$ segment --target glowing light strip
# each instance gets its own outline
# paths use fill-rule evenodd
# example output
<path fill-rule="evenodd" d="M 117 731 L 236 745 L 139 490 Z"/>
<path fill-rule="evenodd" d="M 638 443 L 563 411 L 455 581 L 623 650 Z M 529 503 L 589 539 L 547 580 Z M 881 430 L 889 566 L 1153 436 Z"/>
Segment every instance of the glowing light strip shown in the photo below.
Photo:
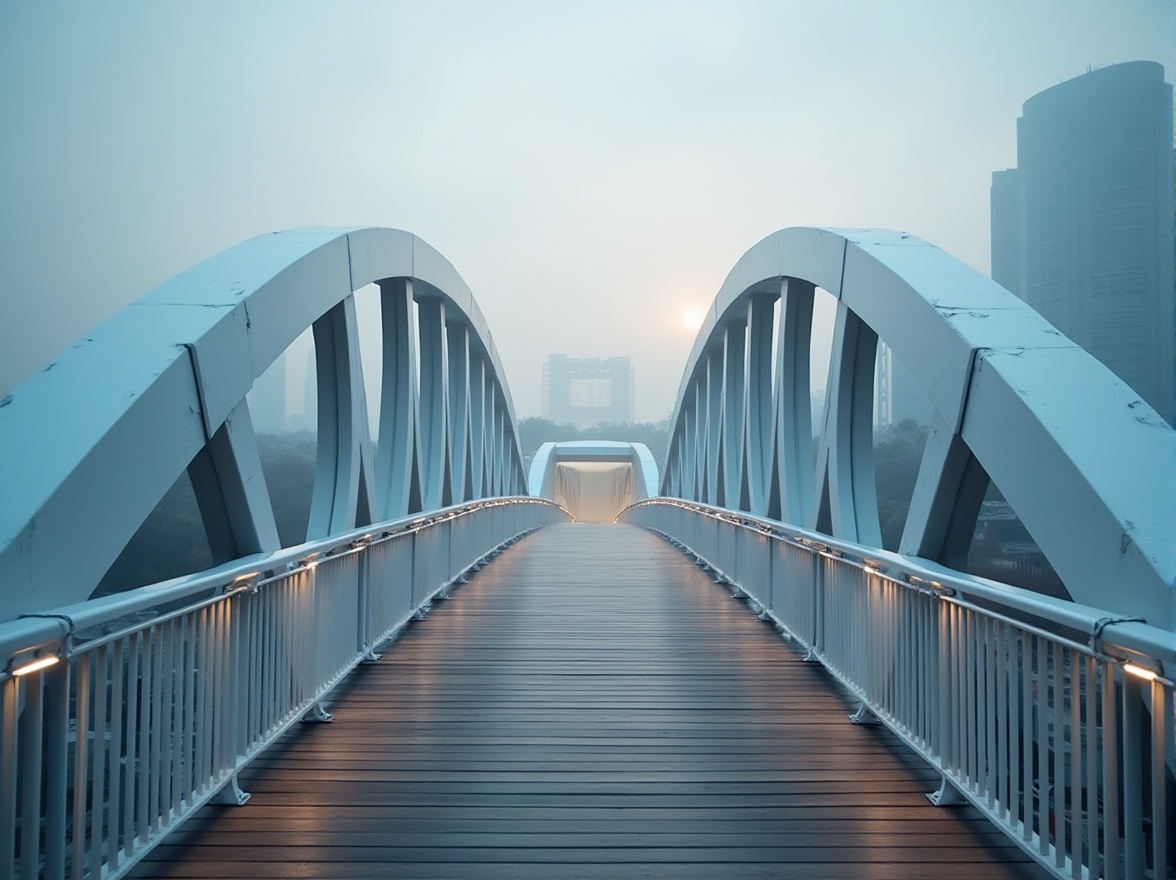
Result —
<path fill-rule="evenodd" d="M 53 654 L 32 661 L 16 668 L 12 669 L 11 674 L 15 677 L 27 675 L 48 668 L 60 662 L 60 656 Z"/>

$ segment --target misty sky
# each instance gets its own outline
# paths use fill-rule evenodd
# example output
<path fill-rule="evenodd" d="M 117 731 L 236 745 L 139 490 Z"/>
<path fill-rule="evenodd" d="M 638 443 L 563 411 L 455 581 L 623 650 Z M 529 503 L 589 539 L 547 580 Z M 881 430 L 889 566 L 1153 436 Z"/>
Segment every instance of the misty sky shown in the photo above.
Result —
<path fill-rule="evenodd" d="M 1015 121 L 1029 96 L 1095 66 L 1136 59 L 1161 60 L 1173 81 L 1176 5 L 1168 0 L 1031 0 L 844 2 L 335 2 L 63 3 L 0 0 L 0 394 L 6 393 L 76 337 L 168 277 L 241 240 L 270 230 L 309 225 L 382 225 L 411 230 L 448 256 L 471 287 L 494 333 L 520 417 L 540 413 L 541 364 L 548 353 L 634 358 L 638 420 L 657 420 L 669 414 L 693 336 L 680 321 L 683 310 L 707 305 L 738 257 L 765 234 L 795 224 L 905 228 L 987 272 L 989 173 L 1015 164 Z"/>

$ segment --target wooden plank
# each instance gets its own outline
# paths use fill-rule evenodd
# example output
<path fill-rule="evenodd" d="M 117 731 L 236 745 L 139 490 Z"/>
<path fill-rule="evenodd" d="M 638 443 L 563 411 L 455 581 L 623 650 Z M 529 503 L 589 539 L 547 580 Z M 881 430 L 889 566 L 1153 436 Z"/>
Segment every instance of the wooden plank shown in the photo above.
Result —
<path fill-rule="evenodd" d="M 356 672 L 332 698 L 336 722 L 292 731 L 242 776 L 253 800 L 241 808 L 209 807 L 149 855 L 131 876 L 224 878 L 388 876 L 466 878 L 615 877 L 714 878 L 1038 878 L 1046 875 L 971 808 L 936 809 L 923 796 L 937 785 L 935 775 L 883 729 L 854 726 L 846 719 L 852 708 L 820 667 L 804 663 L 772 630 L 680 554 L 649 534 L 626 526 L 553 525 L 513 547 L 407 632 L 380 662 Z"/>

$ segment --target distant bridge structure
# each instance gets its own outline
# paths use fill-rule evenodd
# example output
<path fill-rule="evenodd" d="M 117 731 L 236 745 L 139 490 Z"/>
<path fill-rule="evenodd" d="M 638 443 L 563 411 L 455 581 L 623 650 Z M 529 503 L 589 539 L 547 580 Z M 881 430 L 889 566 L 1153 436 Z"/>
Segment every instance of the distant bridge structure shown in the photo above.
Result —
<path fill-rule="evenodd" d="M 853 721 L 885 724 L 937 777 L 934 804 L 966 803 L 1008 836 L 1010 851 L 1056 877 L 1159 878 L 1173 866 L 1173 679 L 1176 675 L 1176 497 L 1166 476 L 1176 458 L 1176 434 L 1126 386 L 1003 289 L 923 240 L 884 230 L 783 229 L 754 246 L 734 267 L 715 300 L 686 365 L 661 474 L 640 444 L 551 444 L 539 452 L 526 482 L 509 392 L 487 327 L 467 287 L 442 255 L 406 231 L 354 229 L 282 232 L 248 241 L 177 276 L 90 334 L 0 404 L 0 877 L 127 876 L 175 829 L 211 804 L 245 804 L 240 781 L 252 762 L 299 721 L 329 721 L 324 702 L 345 675 L 484 567 L 515 572 L 528 593 L 570 609 L 526 611 L 559 630 L 551 639 L 511 624 L 491 596 L 478 661 L 551 653 L 580 689 L 637 639 L 665 681 L 658 732 L 746 711 L 760 726 L 782 721 L 777 701 L 744 703 L 731 682 L 756 678 L 748 633 L 708 654 L 674 646 L 691 668 L 688 704 L 657 651 L 675 640 L 656 620 L 671 606 L 704 643 L 701 608 L 652 598 L 687 595 L 698 585 L 642 550 L 634 525 L 666 538 L 835 679 L 857 706 Z M 245 393 L 304 329 L 313 328 L 319 393 L 317 461 L 306 542 L 280 547 Z M 879 338 L 914 371 L 936 413 L 899 552 L 881 549 L 872 460 L 872 378 Z M 186 469 L 217 564 L 210 570 L 96 600 L 87 597 L 165 492 Z M 966 574 L 962 562 L 988 481 L 996 483 L 1055 567 L 1074 601 L 1057 600 Z M 632 498 L 613 530 L 570 525 L 576 494 L 559 467 L 575 463 L 627 467 Z M 380 288 L 383 353 L 379 432 L 372 444 L 357 338 L 354 292 L 374 281 Z M 607 714 L 616 695 L 573 689 L 554 701 L 525 684 L 540 671 L 497 659 L 504 698 L 536 700 L 538 718 L 558 719 L 587 702 L 628 732 L 637 720 Z M 816 288 L 836 299 L 837 317 L 825 415 L 811 425 L 808 369 Z M 467 681 L 459 663 L 423 678 L 481 696 L 488 678 Z M 706 704 L 706 665 L 750 664 Z M 475 742 L 536 736 L 472 717 Z M 551 768 L 553 792 L 581 796 L 582 777 Z M 607 658 L 589 650 L 604 624 L 615 629 Z M 615 602 L 627 590 L 642 597 L 644 618 Z M 614 662 L 607 679 L 628 688 L 632 671 Z M 632 822 L 655 823 L 657 808 L 640 806 Z M 731 756 L 734 788 L 751 772 Z M 511 804 L 519 785 L 509 768 L 503 788 Z M 393 866 L 405 850 L 394 840 L 386 857 Z M 683 751 L 655 756 L 672 768 Z M 743 865 L 741 843 L 723 845 Z"/>
<path fill-rule="evenodd" d="M 544 443 L 537 451 L 531 463 L 528 480 L 529 495 L 553 500 L 569 511 L 576 521 L 611 522 L 630 504 L 658 495 L 658 466 L 648 448 L 640 443 L 586 440 Z"/>

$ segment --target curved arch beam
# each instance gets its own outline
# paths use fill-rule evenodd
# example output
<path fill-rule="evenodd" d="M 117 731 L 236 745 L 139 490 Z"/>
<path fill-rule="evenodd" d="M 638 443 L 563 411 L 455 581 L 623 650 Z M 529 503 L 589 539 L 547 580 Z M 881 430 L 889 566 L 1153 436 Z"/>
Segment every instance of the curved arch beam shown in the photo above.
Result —
<path fill-rule="evenodd" d="M 969 540 L 983 489 L 990 477 L 1014 507 L 1076 600 L 1167 626 L 1176 625 L 1176 544 L 1176 493 L 1172 493 L 1176 432 L 1113 374 L 1004 288 L 927 242 L 899 231 L 794 228 L 773 233 L 750 249 L 733 268 L 712 305 L 689 358 L 673 418 L 662 492 L 716 504 L 715 467 L 738 473 L 724 458 L 736 453 L 748 463 L 748 480 L 759 483 L 744 508 L 863 543 L 877 544 L 871 451 L 868 446 L 874 342 L 883 340 L 912 371 L 934 407 L 934 420 L 900 550 L 957 567 L 961 540 Z M 778 310 L 771 469 L 762 467 L 766 456 L 733 432 L 739 418 L 725 413 L 714 380 L 726 388 L 721 353 L 731 327 L 745 326 L 755 298 L 783 299 Z M 838 327 L 815 483 L 809 492 L 808 364 L 812 287 L 821 287 L 838 300 Z M 685 459 L 690 435 L 706 444 L 696 463 Z M 762 400 L 763 388 L 743 397 Z M 764 375 L 760 364 L 747 375 Z M 753 339 L 766 331 L 752 327 Z"/>
<path fill-rule="evenodd" d="M 276 549 L 277 537 L 245 398 L 254 381 L 308 327 L 314 328 L 319 394 L 319 456 L 309 529 L 315 537 L 467 497 L 466 484 L 454 490 L 448 450 L 479 461 L 470 467 L 469 497 L 524 492 L 524 475 L 512 403 L 499 358 L 483 317 L 463 279 L 442 255 L 411 233 L 387 228 L 295 230 L 259 236 L 212 257 L 161 285 L 73 345 L 0 404 L 0 620 L 84 599 L 180 473 L 189 467 L 215 554 L 222 560 Z M 374 281 L 381 286 L 385 348 L 379 448 L 370 444 L 352 292 Z M 430 322 L 418 380 L 414 300 L 422 304 Z M 448 375 L 445 344 L 460 344 L 459 326 L 468 340 L 457 376 Z M 481 423 L 446 410 L 474 396 Z M 470 377 L 469 394 L 450 392 L 463 375 Z M 417 386 L 427 390 L 423 420 Z"/>

